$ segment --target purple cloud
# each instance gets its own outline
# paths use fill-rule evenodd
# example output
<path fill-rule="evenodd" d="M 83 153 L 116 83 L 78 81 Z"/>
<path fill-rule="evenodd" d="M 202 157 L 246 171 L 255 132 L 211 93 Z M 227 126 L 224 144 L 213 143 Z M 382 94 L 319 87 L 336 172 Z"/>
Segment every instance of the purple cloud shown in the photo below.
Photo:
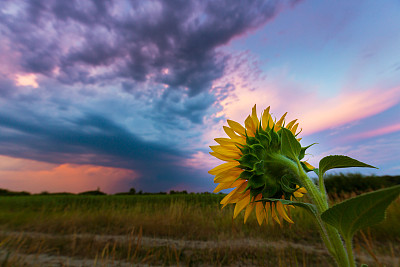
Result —
<path fill-rule="evenodd" d="M 217 52 L 216 48 L 227 43 L 234 38 L 263 24 L 277 12 L 277 3 L 268 1 L 248 1 L 244 2 L 218 1 L 151 1 L 147 2 L 113 1 L 3 1 L 1 5 L 2 12 L 0 18 L 2 34 L 13 42 L 13 47 L 22 55 L 19 64 L 27 72 L 39 73 L 51 77 L 55 68 L 59 68 L 58 81 L 68 84 L 82 83 L 89 84 L 110 80 L 124 79 L 142 82 L 149 80 L 149 76 L 156 81 L 168 85 L 172 88 L 188 88 L 188 94 L 192 96 L 210 88 L 212 81 L 222 76 L 225 64 L 225 57 Z M 96 74 L 96 68 L 107 69 Z M 168 74 L 162 71 L 168 69 Z"/>

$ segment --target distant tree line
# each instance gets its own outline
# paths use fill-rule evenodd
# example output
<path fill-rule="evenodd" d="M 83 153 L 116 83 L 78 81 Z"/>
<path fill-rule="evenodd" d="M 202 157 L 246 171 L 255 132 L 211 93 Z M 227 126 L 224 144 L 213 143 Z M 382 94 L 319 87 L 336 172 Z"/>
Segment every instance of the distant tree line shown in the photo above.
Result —
<path fill-rule="evenodd" d="M 360 194 L 365 192 L 372 191 L 400 184 L 400 176 L 391 176 L 387 175 L 383 176 L 374 176 L 376 175 L 365 176 L 359 173 L 340 173 L 338 174 L 327 175 L 324 181 L 327 192 L 331 195 L 339 197 L 353 193 Z"/>
<path fill-rule="evenodd" d="M 325 184 L 328 194 L 335 197 L 341 197 L 350 194 L 358 194 L 400 184 L 400 176 L 391 176 L 387 175 L 383 176 L 376 176 L 374 175 L 366 176 L 359 173 L 340 173 L 338 174 L 334 174 L 328 175 L 325 179 Z M 116 193 L 115 195 L 164 195 L 168 194 L 172 195 L 181 194 L 194 194 L 196 193 L 189 193 L 185 190 L 181 191 L 170 190 L 169 192 L 148 193 L 141 190 L 137 191 L 133 187 L 127 192 Z M 95 196 L 108 195 L 98 188 L 95 190 L 87 191 L 76 194 L 66 192 L 54 193 L 50 193 L 46 191 L 34 195 L 91 195 Z M 0 188 L 0 196 L 24 196 L 31 195 L 31 193 L 24 191 L 18 192 Z M 210 194 L 208 191 L 196 194 Z"/>

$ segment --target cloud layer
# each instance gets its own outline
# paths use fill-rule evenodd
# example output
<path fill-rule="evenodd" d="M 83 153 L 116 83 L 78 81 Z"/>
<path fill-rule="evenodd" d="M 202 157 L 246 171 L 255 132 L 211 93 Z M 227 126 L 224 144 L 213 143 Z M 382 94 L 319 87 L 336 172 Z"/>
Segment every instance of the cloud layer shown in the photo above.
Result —
<path fill-rule="evenodd" d="M 12 157 L 40 161 L 62 166 L 76 166 L 62 164 L 79 164 L 127 169 L 135 173 L 135 179 L 124 179 L 126 187 L 133 186 L 149 191 L 167 190 L 177 185 L 206 190 L 203 178 L 209 176 L 188 163 L 200 153 L 192 149 L 199 146 L 206 117 L 219 110 L 215 103 L 230 89 L 225 85 L 217 90 L 212 88 L 213 82 L 225 74 L 229 54 L 220 51 L 220 47 L 227 45 L 230 41 L 258 28 L 274 17 L 284 6 L 276 1 L 256 1 L 242 2 L 220 1 L 93 1 L 48 1 L 44 0 L 24 1 L 7 1 L 0 2 L 0 54 L 5 65 L 0 67 L 0 154 Z"/>
<path fill-rule="evenodd" d="M 232 39 L 260 26 L 274 15 L 277 7 L 275 3 L 268 1 L 243 2 L 217 1 L 153 1 L 141 2 L 119 1 L 2 1 L 0 22 L 3 35 L 12 43 L 14 52 L 20 55 L 18 62 L 23 71 L 53 77 L 64 84 L 94 84 L 122 79 L 132 82 L 144 82 L 150 79 L 173 88 L 186 88 L 190 97 L 210 88 L 211 82 L 223 74 L 225 61 L 225 56 L 218 53 L 215 48 L 228 43 Z"/>

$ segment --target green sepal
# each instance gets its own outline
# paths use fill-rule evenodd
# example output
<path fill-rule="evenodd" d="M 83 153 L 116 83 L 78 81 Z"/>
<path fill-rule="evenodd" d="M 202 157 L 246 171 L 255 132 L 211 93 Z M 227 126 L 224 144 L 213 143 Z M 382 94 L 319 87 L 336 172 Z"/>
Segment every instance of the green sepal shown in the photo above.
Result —
<path fill-rule="evenodd" d="M 295 161 L 298 160 L 301 149 L 301 145 L 300 144 L 296 139 L 292 132 L 289 130 L 285 128 L 281 128 L 280 132 L 281 132 L 282 143 L 281 146 L 281 153 L 287 157 Z"/>
<path fill-rule="evenodd" d="M 264 162 L 262 159 L 261 161 L 257 162 L 254 166 L 254 173 L 257 175 L 263 175 L 265 173 Z"/>
<path fill-rule="evenodd" d="M 248 184 L 247 189 L 250 189 L 250 199 L 252 199 L 256 197 L 258 195 L 263 192 L 263 188 L 262 187 L 260 188 L 251 188 Z"/>
<path fill-rule="evenodd" d="M 270 144 L 271 138 L 268 133 L 262 134 L 264 133 L 260 133 L 258 136 L 258 138 L 260 142 L 260 144 L 266 148 L 266 149 L 269 148 Z"/>
<path fill-rule="evenodd" d="M 373 166 L 359 161 L 350 157 L 341 155 L 329 155 L 331 156 L 324 157 L 319 163 L 319 174 L 322 178 L 326 171 L 327 171 L 331 169 L 339 168 L 356 167 L 362 167 L 377 168 Z"/>
<path fill-rule="evenodd" d="M 254 174 L 253 172 L 248 171 L 245 171 L 241 172 L 241 173 L 238 178 L 243 179 L 249 180 Z"/>
<path fill-rule="evenodd" d="M 318 143 L 314 143 L 310 145 L 305 147 L 301 147 L 300 153 L 299 156 L 299 160 L 303 159 L 305 155 L 305 152 L 307 149 L 315 144 L 316 144 Z"/>
<path fill-rule="evenodd" d="M 249 146 L 247 145 L 246 145 L 242 148 L 240 148 L 240 150 L 243 155 L 251 153 L 251 150 Z"/>
<path fill-rule="evenodd" d="M 263 192 L 263 196 L 271 197 L 275 195 L 279 190 L 280 192 L 280 186 L 277 181 L 275 181 L 271 179 L 267 179 L 264 181 L 265 185 L 265 186 L 262 192 Z"/>
<path fill-rule="evenodd" d="M 261 187 L 265 185 L 265 178 L 261 175 L 253 175 L 248 181 L 248 185 L 252 188 L 257 188 Z"/>
<path fill-rule="evenodd" d="M 258 162 L 259 161 L 257 157 L 255 155 L 251 154 L 245 154 L 238 160 L 241 166 L 243 166 L 252 169 L 254 168 L 254 164 Z"/>
<path fill-rule="evenodd" d="M 266 150 L 262 145 L 258 144 L 253 144 L 255 145 L 251 145 L 250 148 L 253 154 L 256 155 L 259 160 L 265 159 L 266 157 Z"/>
<path fill-rule="evenodd" d="M 281 187 L 284 192 L 289 193 L 294 193 L 296 190 L 295 181 L 291 176 L 286 174 L 287 175 L 282 176 L 280 182 Z"/>
<path fill-rule="evenodd" d="M 274 128 L 272 128 L 269 133 L 271 138 L 270 144 L 270 148 L 273 150 L 279 150 L 280 146 L 280 138 L 278 134 L 278 133 L 275 132 Z"/>
<path fill-rule="evenodd" d="M 349 240 L 353 237 L 354 233 L 360 229 L 371 226 L 380 222 L 385 219 L 385 212 L 388 206 L 397 198 L 400 193 L 400 185 L 395 186 L 363 194 L 347 200 L 335 205 L 321 214 L 322 220 L 338 229 L 339 231 L 345 239 Z"/>
<path fill-rule="evenodd" d="M 254 137 L 252 137 L 246 136 L 246 144 L 250 146 L 254 144 L 257 144 L 258 142 L 258 140 Z"/>

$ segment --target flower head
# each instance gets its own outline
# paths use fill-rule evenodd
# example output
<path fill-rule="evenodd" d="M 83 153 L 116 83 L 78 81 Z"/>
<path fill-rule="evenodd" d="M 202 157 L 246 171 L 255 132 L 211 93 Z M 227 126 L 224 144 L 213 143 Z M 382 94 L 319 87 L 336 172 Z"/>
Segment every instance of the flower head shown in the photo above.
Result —
<path fill-rule="evenodd" d="M 257 116 L 255 105 L 251 114 L 245 119 L 245 127 L 235 121 L 227 120 L 229 126 L 222 127 L 229 138 L 216 138 L 215 140 L 219 145 L 209 147 L 213 150 L 210 154 L 226 162 L 212 169 L 208 172 L 215 176 L 214 182 L 219 184 L 213 192 L 218 192 L 224 189 L 234 188 L 221 202 L 224 208 L 227 204 L 235 203 L 234 218 L 246 207 L 244 221 L 245 223 L 255 207 L 257 220 L 260 226 L 264 221 L 268 222 L 270 217 L 280 224 L 282 218 L 293 224 L 287 213 L 288 207 L 294 207 L 285 205 L 278 201 L 274 202 L 266 200 L 267 198 L 292 200 L 292 198 L 302 197 L 306 190 L 299 185 L 298 177 L 299 173 L 297 162 L 282 153 L 282 128 L 286 128 L 297 137 L 298 123 L 294 120 L 285 125 L 285 119 L 286 113 L 275 123 L 269 112 L 269 107 L 265 109 L 260 119 Z M 306 162 L 301 162 L 302 169 L 309 171 L 314 168 Z M 304 147 L 299 154 L 298 161 L 303 158 L 308 147 Z"/>

